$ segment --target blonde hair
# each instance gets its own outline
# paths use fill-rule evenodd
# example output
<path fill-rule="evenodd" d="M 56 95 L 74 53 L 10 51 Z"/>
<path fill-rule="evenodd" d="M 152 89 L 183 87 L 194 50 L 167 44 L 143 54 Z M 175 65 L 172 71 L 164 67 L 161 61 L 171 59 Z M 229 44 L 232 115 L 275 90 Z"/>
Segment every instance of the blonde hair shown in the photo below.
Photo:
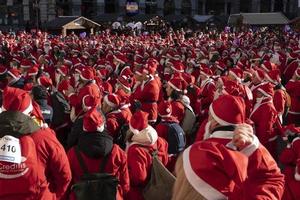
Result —
<path fill-rule="evenodd" d="M 175 173 L 177 177 L 174 185 L 173 190 L 172 200 L 207 200 L 193 188 L 188 181 L 185 175 L 185 173 L 183 167 L 183 158 L 182 154 L 181 154 L 176 163 L 175 169 Z"/>

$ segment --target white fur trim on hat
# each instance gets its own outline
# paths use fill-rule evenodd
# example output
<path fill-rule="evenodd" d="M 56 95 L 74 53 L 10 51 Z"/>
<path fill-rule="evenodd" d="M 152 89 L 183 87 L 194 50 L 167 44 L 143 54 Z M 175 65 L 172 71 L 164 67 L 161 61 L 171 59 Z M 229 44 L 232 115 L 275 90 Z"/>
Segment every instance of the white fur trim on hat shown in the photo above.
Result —
<path fill-rule="evenodd" d="M 91 95 L 85 95 L 82 100 L 82 107 L 85 112 L 91 109 L 93 107 L 89 106 L 86 106 L 85 101 L 85 99 L 89 96 Z"/>
<path fill-rule="evenodd" d="M 61 75 L 64 75 L 65 77 L 65 75 L 61 70 L 59 67 L 57 70 L 60 74 L 61 72 Z"/>
<path fill-rule="evenodd" d="M 133 134 L 137 135 L 135 134 L 139 134 L 140 131 L 138 129 L 134 129 L 131 125 L 130 123 L 129 126 L 130 130 Z"/>
<path fill-rule="evenodd" d="M 20 79 L 20 77 L 16 77 L 14 74 L 9 71 L 7 71 L 8 74 L 13 77 L 13 79 L 17 80 L 16 81 Z"/>
<path fill-rule="evenodd" d="M 262 81 L 262 79 L 259 75 L 257 71 L 254 71 L 255 76 L 256 76 L 259 81 Z"/>
<path fill-rule="evenodd" d="M 185 175 L 188 181 L 194 189 L 206 199 L 216 200 L 217 199 L 227 199 L 227 197 L 202 179 L 193 171 L 190 161 L 189 156 L 191 148 L 191 145 L 190 147 L 186 149 L 183 153 L 183 167 Z"/>
<path fill-rule="evenodd" d="M 113 55 L 114 59 L 123 64 L 124 64 L 126 63 L 122 60 L 118 58 L 114 55 L 114 57 Z"/>
<path fill-rule="evenodd" d="M 215 113 L 212 107 L 212 103 L 209 108 L 209 111 L 211 115 L 215 120 L 216 121 L 221 125 L 226 126 L 231 125 L 235 125 L 237 124 L 233 124 L 225 121 L 218 117 Z"/>
<path fill-rule="evenodd" d="M 113 108 L 117 107 L 117 105 L 110 101 L 109 102 L 108 95 L 106 95 L 105 97 L 104 95 L 104 100 L 106 104 Z"/>
<path fill-rule="evenodd" d="M 261 64 L 261 68 L 265 70 L 267 72 L 271 71 L 263 64 Z"/>
<path fill-rule="evenodd" d="M 168 80 L 168 84 L 174 89 L 179 92 L 180 92 L 182 91 L 173 84 L 169 81 Z"/>
<path fill-rule="evenodd" d="M 295 73 L 296 76 L 299 77 L 300 77 L 300 74 L 298 74 L 298 70 L 296 70 Z"/>
<path fill-rule="evenodd" d="M 38 72 L 34 72 L 36 73 L 28 73 L 28 76 L 34 76 L 38 74 Z"/>
<path fill-rule="evenodd" d="M 80 78 L 85 81 L 89 81 L 90 80 L 85 78 L 81 75 L 83 74 L 80 74 Z"/>

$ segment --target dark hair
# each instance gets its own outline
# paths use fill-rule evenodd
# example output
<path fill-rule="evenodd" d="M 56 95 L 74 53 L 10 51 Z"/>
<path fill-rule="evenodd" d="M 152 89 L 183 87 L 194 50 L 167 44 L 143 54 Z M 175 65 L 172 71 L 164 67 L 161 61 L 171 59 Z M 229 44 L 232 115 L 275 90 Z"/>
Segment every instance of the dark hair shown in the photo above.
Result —
<path fill-rule="evenodd" d="M 46 99 L 48 98 L 47 89 L 43 86 L 40 85 L 33 87 L 32 91 L 33 97 L 35 100 L 42 99 Z"/>
<path fill-rule="evenodd" d="M 170 97 L 172 100 L 176 100 L 181 99 L 181 98 L 183 94 L 180 92 L 173 89 L 171 93 Z"/>

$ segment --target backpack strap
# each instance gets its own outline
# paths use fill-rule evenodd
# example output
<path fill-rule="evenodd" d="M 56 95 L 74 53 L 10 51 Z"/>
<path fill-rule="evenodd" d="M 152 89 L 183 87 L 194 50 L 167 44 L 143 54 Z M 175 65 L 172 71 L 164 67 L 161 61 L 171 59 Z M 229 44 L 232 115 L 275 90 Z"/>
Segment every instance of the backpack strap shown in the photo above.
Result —
<path fill-rule="evenodd" d="M 81 168 L 83 170 L 84 174 L 88 173 L 88 170 L 86 166 L 80 153 L 79 147 L 77 145 L 75 148 L 75 152 Z"/>
<path fill-rule="evenodd" d="M 100 173 L 103 173 L 104 171 L 104 167 L 105 169 L 106 164 L 111 153 L 107 154 L 106 156 L 104 156 L 100 165 Z"/>

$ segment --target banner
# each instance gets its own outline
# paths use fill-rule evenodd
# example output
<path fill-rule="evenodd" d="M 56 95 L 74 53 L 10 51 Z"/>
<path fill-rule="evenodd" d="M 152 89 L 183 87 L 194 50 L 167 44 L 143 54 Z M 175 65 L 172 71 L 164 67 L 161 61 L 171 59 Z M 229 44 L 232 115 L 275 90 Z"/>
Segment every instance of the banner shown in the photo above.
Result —
<path fill-rule="evenodd" d="M 126 6 L 126 13 L 129 15 L 133 15 L 138 14 L 139 10 L 139 6 L 137 2 L 127 1 Z"/>

